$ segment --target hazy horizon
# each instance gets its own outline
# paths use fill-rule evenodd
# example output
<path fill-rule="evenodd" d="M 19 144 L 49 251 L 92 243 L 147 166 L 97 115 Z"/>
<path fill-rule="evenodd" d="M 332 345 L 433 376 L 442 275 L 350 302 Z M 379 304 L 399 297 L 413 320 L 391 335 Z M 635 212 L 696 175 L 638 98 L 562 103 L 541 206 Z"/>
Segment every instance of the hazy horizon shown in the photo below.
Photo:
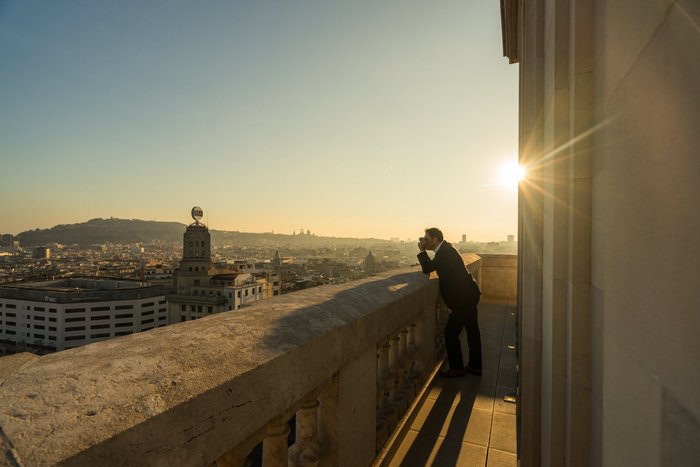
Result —
<path fill-rule="evenodd" d="M 108 220 L 113 219 L 117 220 L 149 222 L 177 223 L 186 226 L 192 223 L 192 218 L 187 222 L 176 220 L 143 219 L 131 218 L 103 217 L 98 217 L 72 223 L 61 223 L 45 228 L 40 228 L 40 230 L 48 230 L 63 225 L 72 225 L 85 223 L 97 219 Z M 327 235 L 310 230 L 310 234 L 314 236 L 330 238 L 343 238 L 363 240 L 369 239 L 384 240 L 391 241 L 397 238 L 400 241 L 414 240 L 414 237 L 380 237 L 376 236 L 357 237 L 346 235 Z M 211 228 L 205 223 L 205 219 L 201 220 L 210 230 L 215 231 L 234 233 L 249 234 L 296 235 L 300 234 L 299 228 L 293 232 L 275 231 L 254 231 L 234 230 Z M 479 239 L 467 238 L 467 242 L 484 243 L 494 241 L 506 241 L 508 236 L 504 234 L 503 238 Z M 0 234 L 5 233 L 10 233 L 16 236 L 21 233 L 33 231 L 35 227 L 17 232 L 0 232 Z M 451 238 L 445 237 L 445 240 L 453 243 L 457 243 L 461 241 L 461 233 L 459 237 Z M 304 229 L 303 234 L 306 235 L 307 229 Z M 418 237 L 415 237 L 416 242 Z"/>
<path fill-rule="evenodd" d="M 0 152 L 3 156 L 3 182 L 0 187 L 0 234 L 81 222 L 98 217 L 188 222 L 192 205 L 202 206 L 211 229 L 235 231 L 288 233 L 304 228 L 323 236 L 366 238 L 418 237 L 425 227 L 437 226 L 454 242 L 466 233 L 468 240 L 487 241 L 517 234 L 517 193 L 498 179 L 503 166 L 517 159 L 518 68 L 502 57 L 499 3 L 490 1 L 426 3 L 415 1 L 360 2 L 218 3 L 205 7 L 184 2 L 140 3 L 72 1 L 49 3 L 30 0 L 4 2 L 0 8 L 0 59 L 4 64 L 0 90 Z"/>

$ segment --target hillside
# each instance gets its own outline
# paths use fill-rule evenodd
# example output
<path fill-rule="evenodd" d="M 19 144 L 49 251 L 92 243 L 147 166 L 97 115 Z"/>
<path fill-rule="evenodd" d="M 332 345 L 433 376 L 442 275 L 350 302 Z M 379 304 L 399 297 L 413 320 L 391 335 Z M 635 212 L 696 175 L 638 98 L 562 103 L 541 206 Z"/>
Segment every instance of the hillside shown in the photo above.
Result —
<path fill-rule="evenodd" d="M 96 218 L 83 223 L 71 224 L 61 224 L 48 229 L 38 229 L 22 232 L 16 236 L 22 246 L 35 246 L 47 243 L 76 244 L 83 246 L 92 244 L 115 243 L 150 243 L 154 241 L 179 241 L 186 227 L 182 223 L 135 220 L 129 220 L 112 218 L 108 219 Z"/>
<path fill-rule="evenodd" d="M 83 223 L 58 225 L 48 229 L 38 229 L 22 232 L 16 236 L 22 246 L 29 247 L 51 243 L 87 245 L 95 244 L 116 243 L 127 244 L 132 243 L 173 242 L 180 243 L 187 226 L 181 223 L 169 222 L 119 219 L 113 218 L 106 219 L 96 218 Z M 389 240 L 322 237 L 311 235 L 291 235 L 267 233 L 254 233 L 211 230 L 212 243 L 220 245 L 245 245 L 250 247 L 259 246 L 287 246 L 315 248 L 330 246 L 353 246 L 390 244 Z"/>

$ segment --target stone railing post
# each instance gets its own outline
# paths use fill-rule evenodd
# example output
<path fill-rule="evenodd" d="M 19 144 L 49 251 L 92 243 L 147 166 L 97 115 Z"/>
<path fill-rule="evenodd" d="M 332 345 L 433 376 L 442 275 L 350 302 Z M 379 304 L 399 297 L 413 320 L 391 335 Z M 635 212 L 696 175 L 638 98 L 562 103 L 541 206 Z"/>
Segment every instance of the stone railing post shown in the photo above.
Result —
<path fill-rule="evenodd" d="M 215 462 L 214 467 L 248 467 L 250 464 L 246 456 L 241 457 L 241 455 L 234 449 L 219 457 L 219 459 Z"/>
<path fill-rule="evenodd" d="M 269 422 L 266 430 L 266 434 L 263 443 L 263 467 L 288 467 L 288 437 L 290 430 L 285 419 L 278 417 Z"/>
<path fill-rule="evenodd" d="M 388 439 L 392 417 L 393 410 L 389 400 L 389 396 L 393 379 L 390 374 L 389 363 L 389 357 L 390 345 L 386 342 L 379 345 L 378 353 L 377 372 L 377 420 L 376 424 L 377 434 L 377 446 L 382 446 Z M 396 424 L 397 413 L 393 415 L 394 425 Z"/>
<path fill-rule="evenodd" d="M 398 413 L 399 417 L 404 413 L 407 407 L 407 403 L 405 395 L 402 391 L 404 372 L 401 363 L 401 334 L 399 333 L 394 336 L 391 340 L 390 363 L 391 372 L 393 377 L 393 385 L 391 393 L 391 402 L 398 407 Z"/>
<path fill-rule="evenodd" d="M 301 407 L 296 413 L 296 440 L 294 445 L 289 448 L 289 465 L 293 467 L 316 467 L 319 463 L 318 420 L 318 411 L 319 403 L 315 395 L 313 396 L 307 396 L 302 402 Z"/>

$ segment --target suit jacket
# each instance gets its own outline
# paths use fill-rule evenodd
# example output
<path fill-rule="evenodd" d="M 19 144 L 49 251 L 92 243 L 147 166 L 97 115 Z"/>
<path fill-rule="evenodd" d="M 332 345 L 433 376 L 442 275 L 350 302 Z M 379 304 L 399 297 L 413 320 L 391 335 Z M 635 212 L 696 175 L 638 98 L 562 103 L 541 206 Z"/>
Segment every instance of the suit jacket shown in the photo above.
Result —
<path fill-rule="evenodd" d="M 427 274 L 435 270 L 439 278 L 440 293 L 447 307 L 453 311 L 470 309 L 478 304 L 480 293 L 478 286 L 468 271 L 460 254 L 451 244 L 445 241 L 431 261 L 426 251 L 421 252 L 417 255 L 423 271 Z"/>

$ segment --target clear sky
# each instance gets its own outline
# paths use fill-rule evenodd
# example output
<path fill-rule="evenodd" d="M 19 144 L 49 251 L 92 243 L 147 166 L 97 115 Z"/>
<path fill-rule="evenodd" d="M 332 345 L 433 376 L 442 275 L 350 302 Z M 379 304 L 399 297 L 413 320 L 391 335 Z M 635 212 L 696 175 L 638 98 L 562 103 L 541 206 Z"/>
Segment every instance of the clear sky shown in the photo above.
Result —
<path fill-rule="evenodd" d="M 104 217 L 190 222 L 190 207 L 200 205 L 212 229 L 289 233 L 302 227 L 320 235 L 391 238 L 419 237 L 424 227 L 439 226 L 448 239 L 499 240 L 517 232 L 517 190 L 499 182 L 499 170 L 517 157 L 518 68 L 502 57 L 499 4 L 497 0 L 208 1 L 0 1 L 0 234 Z"/>

